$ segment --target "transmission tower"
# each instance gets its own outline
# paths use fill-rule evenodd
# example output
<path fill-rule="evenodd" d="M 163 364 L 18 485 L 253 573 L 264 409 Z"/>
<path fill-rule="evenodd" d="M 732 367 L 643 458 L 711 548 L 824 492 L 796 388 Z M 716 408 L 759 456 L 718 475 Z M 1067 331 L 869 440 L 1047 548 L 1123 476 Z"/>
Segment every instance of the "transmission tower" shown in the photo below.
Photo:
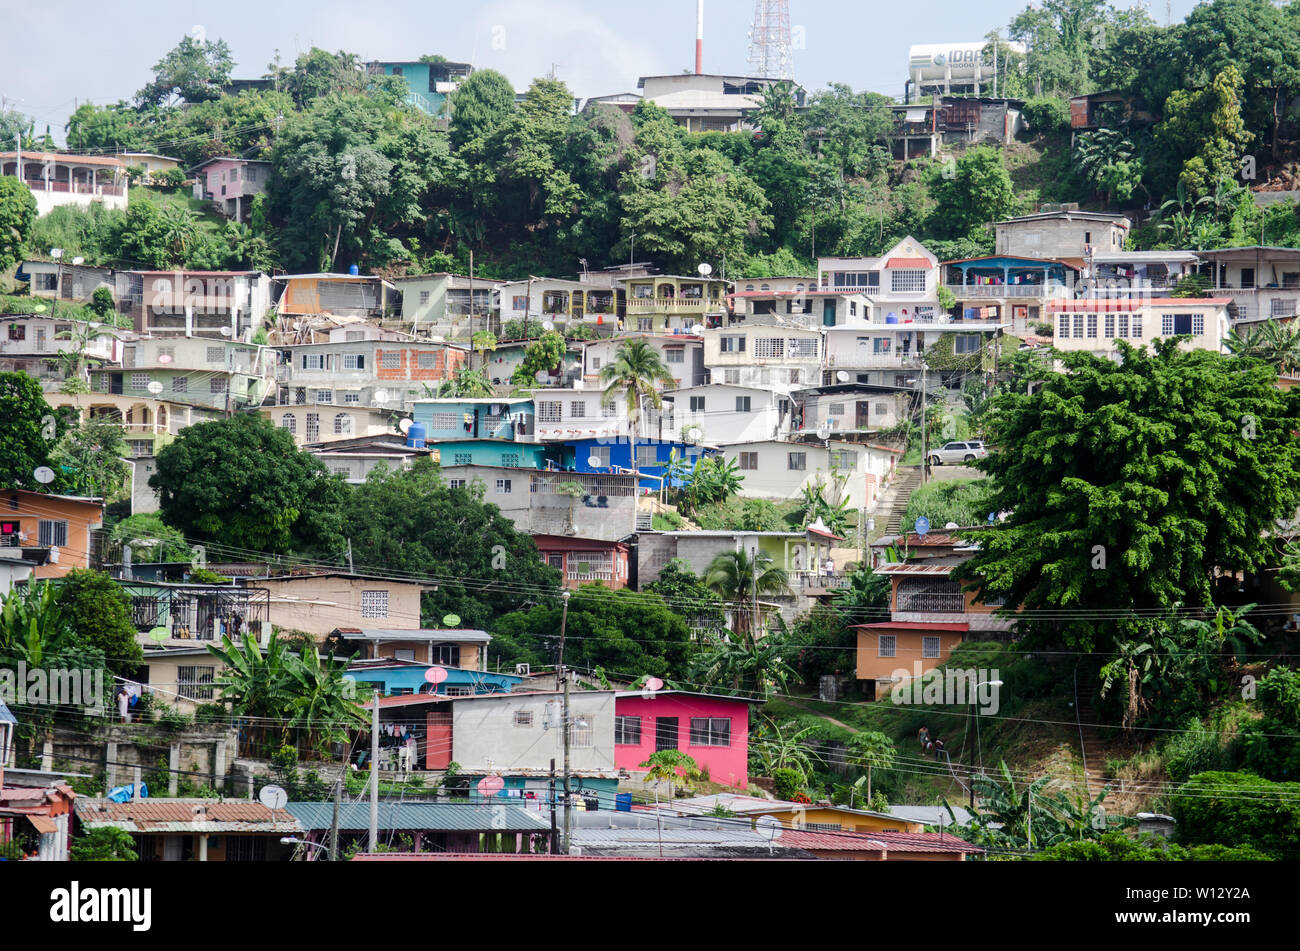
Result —
<path fill-rule="evenodd" d="M 788 0 L 755 0 L 755 9 L 753 22 L 749 36 L 750 42 L 749 62 L 753 68 L 752 73 L 755 77 L 778 79 L 793 79 L 792 41 Z"/>

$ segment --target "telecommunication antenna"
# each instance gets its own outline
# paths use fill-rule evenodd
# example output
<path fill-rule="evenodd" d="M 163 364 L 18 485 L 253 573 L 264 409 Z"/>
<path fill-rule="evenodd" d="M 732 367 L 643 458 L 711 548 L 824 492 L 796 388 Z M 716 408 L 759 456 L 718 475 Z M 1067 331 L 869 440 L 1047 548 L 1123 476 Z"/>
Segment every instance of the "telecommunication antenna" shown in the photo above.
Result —
<path fill-rule="evenodd" d="M 789 12 L 789 0 L 755 0 L 755 13 L 749 36 L 750 42 L 749 62 L 753 68 L 752 74 L 756 77 L 785 80 L 793 79 L 792 39 Z"/>

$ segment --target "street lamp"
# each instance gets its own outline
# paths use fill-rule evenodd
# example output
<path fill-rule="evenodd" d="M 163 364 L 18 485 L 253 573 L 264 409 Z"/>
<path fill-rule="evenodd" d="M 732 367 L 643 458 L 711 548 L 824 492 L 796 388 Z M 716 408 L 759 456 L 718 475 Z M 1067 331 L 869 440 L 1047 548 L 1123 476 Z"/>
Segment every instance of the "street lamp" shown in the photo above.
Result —
<path fill-rule="evenodd" d="M 326 847 L 317 843 L 295 837 L 287 836 L 280 839 L 280 843 L 284 845 L 305 845 L 322 851 L 329 852 Z"/>
<path fill-rule="evenodd" d="M 64 252 L 62 248 L 50 248 L 50 255 L 56 262 L 57 271 L 56 274 L 56 286 L 53 300 L 51 306 L 51 319 L 55 316 L 57 305 L 57 301 L 61 292 L 61 281 L 62 277 L 61 264 L 61 260 Z"/>
<path fill-rule="evenodd" d="M 976 736 L 978 728 L 976 718 L 978 714 L 976 702 L 980 686 L 1001 687 L 1004 683 L 1000 679 L 971 685 L 970 721 L 975 725 Z M 970 808 L 973 813 L 975 806 L 974 779 L 975 769 L 976 743 L 972 741 L 970 754 L 969 795 Z"/>
<path fill-rule="evenodd" d="M 567 611 L 571 592 L 565 589 L 561 592 L 562 604 L 562 613 L 558 662 L 557 669 L 562 685 L 563 771 L 564 823 L 563 854 L 569 854 L 571 831 L 570 770 L 570 721 L 569 678 L 564 663 L 564 656 L 567 622 Z"/>

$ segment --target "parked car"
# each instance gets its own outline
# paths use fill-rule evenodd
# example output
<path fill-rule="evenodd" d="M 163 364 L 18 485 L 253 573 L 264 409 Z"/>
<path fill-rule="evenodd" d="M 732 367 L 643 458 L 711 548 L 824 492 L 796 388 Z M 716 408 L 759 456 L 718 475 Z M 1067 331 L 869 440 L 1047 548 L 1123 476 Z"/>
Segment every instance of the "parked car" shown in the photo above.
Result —
<path fill-rule="evenodd" d="M 936 466 L 946 464 L 962 464 L 969 463 L 979 458 L 987 456 L 987 451 L 982 441 L 961 441 L 959 442 L 950 442 L 932 451 L 929 455 L 929 463 Z"/>

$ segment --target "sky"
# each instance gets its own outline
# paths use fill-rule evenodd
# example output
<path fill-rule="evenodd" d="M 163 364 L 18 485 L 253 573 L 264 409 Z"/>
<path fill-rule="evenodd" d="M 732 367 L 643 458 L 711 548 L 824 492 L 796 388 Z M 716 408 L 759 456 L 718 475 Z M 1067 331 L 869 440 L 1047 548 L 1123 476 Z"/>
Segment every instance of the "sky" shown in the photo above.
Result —
<path fill-rule="evenodd" d="M 219 3 L 104 4 L 98 0 L 64 0 L 54 17 L 44 4 L 4 1 L 5 28 L 0 47 L 0 105 L 31 115 L 61 143 L 66 119 L 79 102 L 106 103 L 129 98 L 151 79 L 150 67 L 186 35 L 226 40 L 236 61 L 235 78 L 259 78 L 277 53 L 285 66 L 313 46 L 356 53 L 363 60 L 407 61 L 432 53 L 505 73 L 519 90 L 552 70 L 581 98 L 635 91 L 638 77 L 694 69 L 695 0 L 652 0 L 636 3 L 583 0 L 463 0 L 459 2 L 391 0 L 298 2 L 229 0 Z M 1027 0 L 918 0 L 908 3 L 849 0 L 790 0 L 795 79 L 811 92 L 833 82 L 890 95 L 902 95 L 910 45 L 976 41 L 1023 9 Z M 748 34 L 755 7 L 753 0 L 705 0 L 704 72 L 743 74 L 747 72 Z M 1177 21 L 1189 13 L 1196 0 L 1170 0 L 1171 15 Z M 1165 22 L 1165 0 L 1153 0 L 1149 8 L 1158 21 Z"/>

